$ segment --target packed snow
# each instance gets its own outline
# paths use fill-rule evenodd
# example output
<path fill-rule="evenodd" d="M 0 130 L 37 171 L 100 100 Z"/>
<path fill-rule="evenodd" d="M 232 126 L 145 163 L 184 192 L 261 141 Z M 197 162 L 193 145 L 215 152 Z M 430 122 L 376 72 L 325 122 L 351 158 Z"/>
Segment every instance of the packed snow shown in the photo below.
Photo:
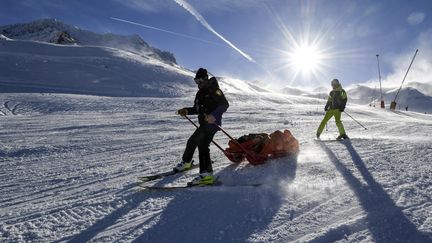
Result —
<path fill-rule="evenodd" d="M 296 242 L 432 242 L 432 142 L 432 116 L 423 112 L 395 111 L 349 102 L 346 110 L 356 121 L 344 114 L 342 118 L 348 135 L 353 139 L 346 141 L 332 141 L 339 134 L 332 119 L 322 137 L 325 142 L 314 141 L 316 130 L 324 114 L 324 97 L 294 89 L 286 90 L 289 94 L 278 93 L 254 83 L 230 78 L 219 78 L 221 87 L 231 105 L 223 119 L 223 128 L 235 138 L 250 133 L 270 133 L 276 130 L 289 129 L 300 142 L 300 154 L 272 160 L 263 165 L 235 164 L 229 161 L 221 151 L 211 144 L 214 171 L 223 185 L 211 187 L 198 187 L 169 191 L 147 191 L 139 188 L 137 177 L 171 170 L 180 159 L 187 140 L 194 130 L 192 124 L 175 114 L 176 109 L 192 105 L 196 88 L 192 83 L 193 73 L 175 64 L 125 50 L 98 46 L 61 45 L 1 38 L 0 43 L 0 142 L 0 242 Z M 184 185 L 199 172 L 195 170 L 151 182 L 146 185 L 168 186 Z M 223 147 L 227 146 L 228 138 L 219 131 L 214 140 Z M 418 98 L 423 107 L 428 107 L 430 96 Z M 243 186 L 251 183 L 262 183 L 259 187 Z M 368 129 L 363 129 L 356 120 Z"/>
<path fill-rule="evenodd" d="M 191 105 L 193 97 L 177 98 L 119 98 L 51 94 L 1 94 L 1 137 L 2 141 L 0 235 L 3 242 L 20 241 L 70 241 L 74 242 L 95 241 L 178 242 L 234 242 L 303 241 L 324 242 L 332 241 L 387 242 L 427 242 L 432 235 L 432 181 L 431 116 L 412 112 L 392 112 L 366 106 L 348 106 L 347 111 L 365 126 L 366 131 L 344 115 L 344 124 L 352 140 L 348 142 L 315 142 L 313 136 L 323 114 L 321 102 L 311 103 L 298 97 L 294 104 L 289 96 L 276 102 L 258 96 L 243 99 L 227 91 L 231 106 L 224 118 L 224 128 L 236 137 L 249 133 L 270 132 L 279 129 L 290 129 L 300 142 L 301 151 L 297 158 L 291 157 L 270 161 L 264 165 L 233 164 L 215 147 L 211 147 L 215 173 L 226 184 L 264 183 L 259 188 L 226 187 L 194 188 L 168 192 L 140 191 L 136 184 L 137 176 L 168 171 L 179 161 L 187 139 L 193 131 L 193 126 L 175 114 L 176 109 Z M 159 186 L 185 185 L 198 171 L 192 171 L 183 175 L 173 176 L 151 183 Z M 334 138 L 337 134 L 334 124 L 329 124 L 328 131 L 323 134 L 324 138 Z M 214 140 L 226 148 L 228 140 L 223 134 L 218 134 Z"/>

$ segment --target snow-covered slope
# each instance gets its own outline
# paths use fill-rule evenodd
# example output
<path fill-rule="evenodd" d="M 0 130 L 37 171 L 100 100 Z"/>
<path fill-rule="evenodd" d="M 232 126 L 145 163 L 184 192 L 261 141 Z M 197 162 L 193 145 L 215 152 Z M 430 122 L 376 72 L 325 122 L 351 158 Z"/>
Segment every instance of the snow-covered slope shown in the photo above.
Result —
<path fill-rule="evenodd" d="M 397 99 L 397 110 L 405 110 L 407 106 L 409 110 L 424 113 L 432 113 L 432 85 L 425 83 L 419 83 L 411 82 L 404 85 L 404 86 L 399 93 Z M 349 103 L 363 105 L 374 105 L 379 106 L 381 98 L 379 88 L 374 88 L 364 85 L 357 84 L 346 87 L 345 89 L 348 95 Z M 300 96 L 317 98 L 318 99 L 327 99 L 329 93 L 331 89 L 329 88 L 320 87 L 311 92 L 306 91 L 296 88 L 287 87 L 282 90 L 282 93 Z M 391 88 L 383 87 L 383 98 L 388 109 L 390 104 L 394 99 L 399 88 Z"/>
<path fill-rule="evenodd" d="M 168 64 L 157 59 L 118 49 L 112 48 L 92 46 L 67 46 L 30 41 L 12 40 L 0 41 L 0 65 L 3 69 L 0 73 L 0 89 L 4 92 L 45 92 L 89 94 L 116 96 L 181 96 L 191 88 L 193 83 L 192 78 L 193 73 L 176 65 Z"/>
<path fill-rule="evenodd" d="M 313 92 L 308 92 L 304 90 L 297 88 L 289 87 L 287 86 L 281 90 L 282 93 L 287 94 L 301 96 L 312 96 L 313 94 Z"/>
<path fill-rule="evenodd" d="M 318 104 L 323 102 L 319 99 L 308 97 L 303 97 L 295 95 L 289 95 L 275 92 L 270 89 L 262 87 L 255 83 L 233 78 L 223 77 L 219 77 L 218 79 L 220 86 L 224 93 L 231 94 L 231 100 L 240 104 L 246 100 L 255 100 L 256 102 L 267 103 L 265 102 L 275 103 L 292 104 L 296 102 L 300 101 L 304 104 Z"/>
<path fill-rule="evenodd" d="M 424 113 L 432 113 L 432 85 L 428 83 L 408 82 L 403 87 L 399 93 L 396 101 L 398 110 L 405 110 L 407 106 L 409 110 Z M 373 105 L 380 106 L 381 97 L 379 88 L 375 87 L 373 88 L 369 86 L 361 84 L 355 84 L 344 88 L 348 92 L 349 103 L 363 105 Z M 288 86 L 281 90 L 281 93 L 297 96 L 311 97 L 319 99 L 327 99 L 328 95 L 331 90 L 331 87 L 320 87 L 316 88 L 312 91 L 305 91 L 301 89 Z M 393 88 L 383 87 L 383 98 L 388 109 L 390 104 L 394 99 L 399 88 Z"/>
<path fill-rule="evenodd" d="M 1 34 L 0 35 L 0 41 L 5 40 L 10 40 L 12 39 L 8 38 L 5 36 Z"/>
<path fill-rule="evenodd" d="M 411 87 L 416 89 L 422 93 L 428 96 L 432 96 L 432 84 L 428 83 L 410 82 L 409 81 L 406 85 L 407 87 Z"/>
<path fill-rule="evenodd" d="M 2 68 L 0 75 L 0 88 L 1 92 L 63 93 L 114 96 L 136 96 L 171 97 L 184 96 L 195 92 L 197 88 L 193 81 L 194 73 L 175 64 L 167 63 L 149 56 L 144 56 L 120 49 L 97 46 L 60 45 L 41 42 L 5 39 L 0 42 L 0 64 Z M 287 103 L 286 96 L 278 95 L 267 96 L 269 90 L 261 87 L 257 84 L 236 79 L 226 78 L 218 78 L 223 90 L 238 93 L 246 97 L 252 95 L 266 99 L 281 99 Z M 311 103 L 315 99 L 310 99 Z"/>
<path fill-rule="evenodd" d="M 47 92 L 85 94 L 115 96 L 147 96 L 168 97 L 183 96 L 192 92 L 196 89 L 192 81 L 193 73 L 175 64 L 175 57 L 150 46 L 138 36 L 122 36 L 111 34 L 98 34 L 71 26 L 53 19 L 45 19 L 26 24 L 19 24 L 4 26 L 0 26 L 0 33 L 4 33 L 0 39 L 0 64 L 2 68 L 0 75 L 0 87 L 3 92 Z M 403 109 L 407 108 L 414 111 L 432 113 L 431 85 L 418 83 L 407 83 L 401 91 L 398 98 L 398 108 Z M 258 83 L 246 82 L 238 79 L 220 78 L 222 88 L 247 96 L 258 94 L 265 100 L 270 99 L 274 101 L 288 102 L 284 95 L 266 95 L 270 90 L 263 87 Z M 380 99 L 378 90 L 362 85 L 347 87 L 350 103 L 365 105 Z M 318 88 L 312 92 L 286 86 L 280 93 L 295 96 L 310 97 L 309 102 L 313 103 L 326 98 L 328 90 L 323 87 Z M 397 90 L 384 88 L 384 99 L 387 105 L 393 100 Z M 62 39 L 71 40 L 76 45 L 62 45 L 50 44 L 45 42 L 58 42 L 59 33 L 67 33 Z M 9 37 L 17 39 L 12 41 Z"/>
<path fill-rule="evenodd" d="M 400 91 L 397 98 L 398 109 L 402 109 L 404 110 L 407 105 L 409 109 L 414 111 L 432 113 L 432 96 L 428 95 L 427 93 L 430 85 L 426 84 L 411 83 L 407 83 Z M 371 88 L 367 86 L 361 85 L 355 85 L 346 89 L 350 99 L 350 101 L 359 104 L 368 104 L 375 101 L 379 107 L 379 101 L 381 100 L 380 93 L 379 89 Z M 383 88 L 383 98 L 387 106 L 393 101 L 397 93 L 399 88 Z M 420 92 L 419 89 L 424 90 L 425 93 Z"/>
<path fill-rule="evenodd" d="M 183 98 L 125 98 L 51 94 L 0 94 L 0 195 L 0 242 L 131 242 L 401 242 L 430 242 L 432 238 L 432 149 L 431 144 L 432 120 L 430 115 L 408 112 L 391 112 L 366 106 L 348 106 L 347 111 L 369 129 L 364 130 L 346 116 L 342 118 L 352 142 L 332 142 L 318 143 L 313 140 L 316 128 L 323 116 L 321 104 L 309 104 L 307 98 L 285 96 L 290 102 L 275 102 L 280 99 L 262 101 L 262 93 L 254 95 L 252 90 L 246 98 L 242 93 L 232 92 L 228 82 L 225 93 L 231 105 L 224 117 L 224 128 L 235 137 L 248 133 L 271 132 L 277 129 L 290 129 L 300 142 L 301 153 L 297 156 L 270 161 L 264 165 L 232 164 L 217 147 L 211 146 L 215 173 L 228 187 L 194 188 L 176 191 L 140 191 L 136 186 L 136 176 L 168 171 L 179 161 L 186 142 L 194 128 L 188 121 L 174 114 L 179 107 L 192 105 L 193 95 Z M 169 177 L 148 185 L 183 185 L 197 174 L 195 170 L 182 175 Z M 322 138 L 332 138 L 338 134 L 332 121 Z M 214 139 L 225 148 L 229 139 L 219 132 Z M 249 188 L 236 185 L 246 183 L 264 183 L 261 187 Z M 268 98 L 274 95 L 267 92 Z"/>
<path fill-rule="evenodd" d="M 89 46 L 97 46 L 110 47 L 123 50 L 147 57 L 151 57 L 166 63 L 176 64 L 174 54 L 152 47 L 147 43 L 138 35 L 124 36 L 110 33 L 104 34 L 99 34 L 66 24 L 55 19 L 42 19 L 28 23 L 0 26 L 0 33 L 9 38 L 20 40 L 28 40 L 60 44 L 75 44 Z"/>

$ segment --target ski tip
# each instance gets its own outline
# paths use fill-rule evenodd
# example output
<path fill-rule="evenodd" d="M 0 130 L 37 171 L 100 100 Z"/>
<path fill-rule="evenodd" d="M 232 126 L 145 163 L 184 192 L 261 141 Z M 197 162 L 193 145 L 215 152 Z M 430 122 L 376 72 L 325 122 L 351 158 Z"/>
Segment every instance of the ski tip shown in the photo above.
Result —
<path fill-rule="evenodd" d="M 137 179 L 142 182 L 149 181 L 153 180 L 152 179 L 152 176 L 138 176 Z"/>

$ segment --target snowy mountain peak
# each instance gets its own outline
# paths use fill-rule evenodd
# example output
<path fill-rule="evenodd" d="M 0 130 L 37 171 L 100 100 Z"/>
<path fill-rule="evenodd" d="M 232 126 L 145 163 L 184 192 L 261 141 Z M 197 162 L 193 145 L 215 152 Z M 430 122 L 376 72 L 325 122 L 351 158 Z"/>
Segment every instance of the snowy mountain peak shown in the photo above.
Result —
<path fill-rule="evenodd" d="M 422 93 L 428 96 L 432 96 L 432 85 L 429 83 L 412 82 L 408 82 L 406 86 L 412 87 L 416 89 Z"/>
<path fill-rule="evenodd" d="M 78 27 L 66 24 L 56 19 L 49 18 L 38 20 L 28 23 L 0 26 L 0 34 L 8 38 L 14 39 L 35 41 L 59 44 L 74 44 L 88 46 L 98 46 L 115 48 L 124 50 L 144 56 L 155 58 L 169 64 L 177 64 L 176 60 L 173 54 L 169 52 L 160 50 L 151 46 L 147 43 L 138 35 L 134 34 L 135 35 L 126 36 L 109 33 L 105 34 L 100 34 L 78 28 Z"/>
<path fill-rule="evenodd" d="M 11 40 L 5 36 L 1 34 L 0 35 L 0 40 Z"/>

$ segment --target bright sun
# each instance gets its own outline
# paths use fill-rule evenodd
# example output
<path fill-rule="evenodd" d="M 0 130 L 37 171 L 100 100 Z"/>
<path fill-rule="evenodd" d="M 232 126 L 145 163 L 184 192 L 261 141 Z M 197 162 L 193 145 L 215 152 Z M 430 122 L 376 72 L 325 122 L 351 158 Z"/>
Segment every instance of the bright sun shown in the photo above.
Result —
<path fill-rule="evenodd" d="M 315 47 L 307 45 L 299 46 L 291 52 L 289 54 L 289 62 L 291 67 L 297 72 L 301 72 L 304 74 L 316 73 L 322 64 L 323 55 Z"/>

